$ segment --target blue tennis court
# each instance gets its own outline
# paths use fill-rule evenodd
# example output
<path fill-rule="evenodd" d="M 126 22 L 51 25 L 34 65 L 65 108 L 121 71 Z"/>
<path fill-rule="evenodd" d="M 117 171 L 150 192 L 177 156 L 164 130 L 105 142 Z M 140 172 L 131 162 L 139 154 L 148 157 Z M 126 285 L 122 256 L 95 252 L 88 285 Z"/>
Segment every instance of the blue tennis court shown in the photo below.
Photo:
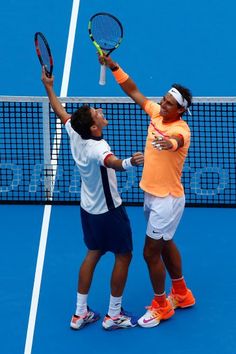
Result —
<path fill-rule="evenodd" d="M 0 266 L 1 287 L 0 294 L 1 319 L 0 323 L 1 353 L 6 354 L 67 354 L 72 351 L 100 353 L 110 349 L 113 353 L 154 351 L 167 354 L 209 354 L 234 354 L 236 350 L 234 308 L 236 289 L 235 273 L 236 261 L 234 256 L 235 240 L 234 222 L 236 208 L 187 207 L 175 237 L 183 258 L 184 275 L 196 298 L 196 307 L 184 310 L 177 310 L 175 315 L 169 320 L 152 329 L 135 328 L 131 330 L 107 332 L 102 329 L 100 321 L 77 332 L 69 330 L 69 322 L 75 307 L 78 269 L 86 251 L 83 241 L 78 205 L 18 205 L 0 204 L 1 235 Z M 63 74 L 73 4 L 78 7 L 78 13 L 71 66 L 68 77 L 68 87 L 63 92 L 69 97 L 111 97 L 124 95 L 108 73 L 106 87 L 98 86 L 99 70 L 95 50 L 88 37 L 87 22 L 92 14 L 101 11 L 111 12 L 120 18 L 125 29 L 124 41 L 114 56 L 133 78 L 147 96 L 162 96 L 173 82 L 180 82 L 191 88 L 194 96 L 210 96 L 231 97 L 235 95 L 235 80 L 233 70 L 236 57 L 236 51 L 233 45 L 235 31 L 234 10 L 236 6 L 234 0 L 226 0 L 223 8 L 220 0 L 205 2 L 201 0 L 190 3 L 184 0 L 161 3 L 148 0 L 141 7 L 122 1 L 111 2 L 90 0 L 72 1 L 67 2 L 51 0 L 35 4 L 28 0 L 20 1 L 12 0 L 1 4 L 1 23 L 5 34 L 0 39 L 1 48 L 7 48 L 8 58 L 0 57 L 1 96 L 46 96 L 40 79 L 41 73 L 33 42 L 34 32 L 39 31 L 45 33 L 51 44 L 55 62 L 55 89 L 58 95 L 62 92 Z M 134 254 L 123 299 L 124 307 L 139 317 L 143 314 L 152 297 L 152 290 L 142 254 L 146 227 L 142 206 L 128 206 L 127 210 L 132 225 L 134 244 Z M 112 255 L 107 254 L 101 261 L 96 270 L 89 298 L 90 306 L 100 312 L 102 317 L 106 314 L 108 305 L 110 272 L 113 260 Z M 43 232 L 45 213 L 48 218 L 48 230 Z M 218 172 L 214 169 L 209 171 L 218 182 Z M 235 143 L 235 132 L 231 129 L 231 145 Z M 235 190 L 235 179 L 230 181 Z M 171 287 L 167 277 L 167 290 Z"/>
<path fill-rule="evenodd" d="M 74 310 L 78 267 L 85 250 L 81 235 L 81 228 L 78 214 L 79 210 L 77 206 L 54 206 L 52 212 L 35 330 L 32 353 L 67 353 L 78 348 L 94 353 L 101 353 L 111 346 L 114 353 L 120 353 L 121 347 L 140 354 L 155 343 L 159 352 L 176 353 L 223 353 L 231 354 L 235 352 L 235 339 L 234 335 L 236 327 L 232 311 L 235 295 L 235 281 L 234 270 L 236 265 L 234 254 L 234 237 L 231 224 L 236 215 L 235 209 L 225 209 L 187 208 L 177 233 L 176 240 L 182 251 L 185 276 L 196 296 L 197 304 L 193 309 L 177 310 L 174 317 L 155 328 L 149 329 L 135 328 L 131 330 L 117 331 L 107 333 L 102 329 L 100 321 L 78 332 L 71 331 L 69 327 L 70 316 Z M 3 240 L 1 250 L 1 310 L 3 314 L 1 324 L 2 341 L 1 348 L 2 353 L 23 353 L 24 349 L 31 295 L 40 235 L 40 223 L 42 219 L 42 206 L 1 206 Z M 152 294 L 145 265 L 142 259 L 142 251 L 145 228 L 141 207 L 129 207 L 128 211 L 132 224 L 134 236 L 134 256 L 124 297 L 124 306 L 137 315 L 142 315 L 145 305 L 148 305 Z M 90 296 L 90 304 L 103 315 L 107 310 L 109 294 L 109 269 L 113 258 L 108 254 L 97 268 Z M 10 216 L 15 220 L 11 222 Z"/>

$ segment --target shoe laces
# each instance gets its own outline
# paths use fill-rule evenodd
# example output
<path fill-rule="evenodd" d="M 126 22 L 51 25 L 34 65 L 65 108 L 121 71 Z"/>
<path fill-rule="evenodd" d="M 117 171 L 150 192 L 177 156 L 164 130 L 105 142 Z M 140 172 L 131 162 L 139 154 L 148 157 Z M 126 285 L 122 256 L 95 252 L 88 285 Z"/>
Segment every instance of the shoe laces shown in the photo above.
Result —
<path fill-rule="evenodd" d="M 176 294 L 172 289 L 170 296 L 171 301 L 175 304 L 179 302 L 180 301 L 181 301 L 185 300 L 188 294 L 187 292 L 185 295 Z"/>
<path fill-rule="evenodd" d="M 88 311 L 83 315 L 74 315 L 73 317 L 73 321 L 75 318 L 76 321 L 80 319 L 84 319 L 90 315 L 90 311 Z"/>
<path fill-rule="evenodd" d="M 159 306 L 155 300 L 153 300 L 151 305 L 146 307 L 147 310 L 151 312 L 154 316 L 157 316 L 161 314 L 164 307 Z M 168 306 L 168 301 L 167 304 Z"/>
<path fill-rule="evenodd" d="M 160 314 L 161 311 L 159 310 L 161 309 L 160 306 L 153 306 L 153 304 L 150 305 L 145 307 L 145 308 L 155 316 Z"/>

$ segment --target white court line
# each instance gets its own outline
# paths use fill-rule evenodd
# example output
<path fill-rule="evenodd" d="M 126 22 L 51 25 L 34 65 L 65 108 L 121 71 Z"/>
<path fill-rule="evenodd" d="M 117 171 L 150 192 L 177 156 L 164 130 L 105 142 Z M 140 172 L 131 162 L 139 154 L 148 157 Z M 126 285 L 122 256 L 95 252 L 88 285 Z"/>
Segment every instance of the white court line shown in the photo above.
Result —
<path fill-rule="evenodd" d="M 34 335 L 35 325 L 37 313 L 39 297 L 40 292 L 42 275 L 46 249 L 48 233 L 51 211 L 51 205 L 45 205 L 44 212 L 38 254 L 35 275 L 33 289 L 32 294 L 30 311 L 27 332 L 26 340 L 25 345 L 24 354 L 31 354 Z M 80 0 L 73 0 L 73 4 L 72 8 L 67 47 L 61 90 L 60 96 L 67 97 L 69 79 L 71 66 L 74 43 L 78 14 L 79 10 Z M 60 148 L 60 143 L 57 139 L 57 148 L 55 148 L 55 143 L 53 147 L 52 155 L 58 152 Z M 59 127 L 61 125 L 56 125 Z"/>

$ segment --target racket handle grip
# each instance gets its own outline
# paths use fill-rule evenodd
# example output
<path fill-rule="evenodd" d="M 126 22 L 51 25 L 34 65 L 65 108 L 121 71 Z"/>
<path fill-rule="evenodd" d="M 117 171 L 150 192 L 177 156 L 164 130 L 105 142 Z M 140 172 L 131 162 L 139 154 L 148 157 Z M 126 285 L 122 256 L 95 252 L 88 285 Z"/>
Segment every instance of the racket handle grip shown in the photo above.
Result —
<path fill-rule="evenodd" d="M 100 75 L 99 84 L 101 85 L 105 85 L 106 83 L 106 67 L 105 65 L 101 65 L 100 71 Z"/>

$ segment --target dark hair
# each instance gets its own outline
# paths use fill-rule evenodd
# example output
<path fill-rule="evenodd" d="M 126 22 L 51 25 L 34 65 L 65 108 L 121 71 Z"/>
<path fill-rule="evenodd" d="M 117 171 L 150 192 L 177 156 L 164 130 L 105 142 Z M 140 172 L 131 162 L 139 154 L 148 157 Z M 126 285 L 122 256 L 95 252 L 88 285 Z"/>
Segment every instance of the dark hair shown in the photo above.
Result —
<path fill-rule="evenodd" d="M 187 88 L 179 84 L 174 83 L 173 85 L 172 83 L 172 87 L 177 89 L 183 97 L 187 100 L 188 104 L 188 107 L 190 107 L 192 103 L 192 95 L 191 91 Z M 178 105 L 181 107 L 179 104 Z"/>
<path fill-rule="evenodd" d="M 91 137 L 91 133 L 90 128 L 94 123 L 91 113 L 90 107 L 88 105 L 84 105 L 80 107 L 72 114 L 71 119 L 71 125 L 74 130 L 83 138 L 81 139 L 88 139 Z"/>

